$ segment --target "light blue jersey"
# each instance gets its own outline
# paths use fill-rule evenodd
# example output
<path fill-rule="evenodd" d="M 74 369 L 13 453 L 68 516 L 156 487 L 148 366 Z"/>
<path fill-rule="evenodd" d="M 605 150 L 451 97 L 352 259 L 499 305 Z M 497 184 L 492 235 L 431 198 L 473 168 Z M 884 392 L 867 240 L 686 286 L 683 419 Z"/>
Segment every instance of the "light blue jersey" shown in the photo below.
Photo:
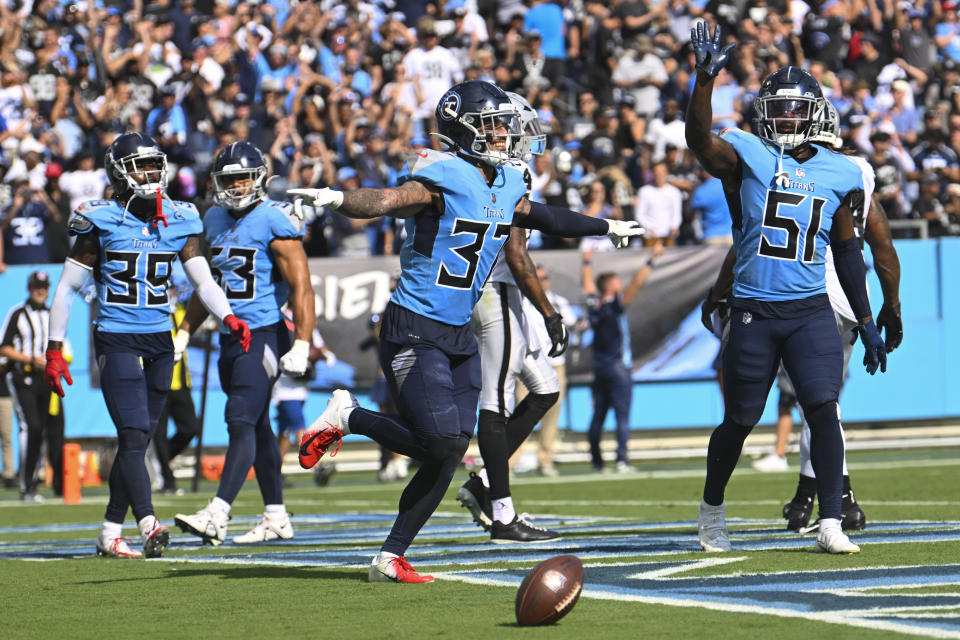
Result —
<path fill-rule="evenodd" d="M 849 195 L 864 190 L 864 176 L 859 166 L 845 156 L 814 147 L 816 154 L 802 163 L 785 154 L 782 158 L 782 170 L 786 172 L 786 186 L 777 183 L 779 148 L 741 130 L 731 129 L 722 133 L 723 138 L 733 145 L 741 159 L 742 177 L 739 202 L 730 202 L 734 243 L 737 259 L 734 269 L 733 297 L 763 301 L 799 300 L 825 292 L 825 256 L 834 214 Z"/>
<path fill-rule="evenodd" d="M 111 333 L 143 333 L 170 332 L 170 303 L 168 288 L 173 263 L 189 237 L 202 232 L 202 225 L 196 207 L 188 202 L 176 201 L 175 205 L 166 199 L 162 201 L 163 213 L 168 219 L 168 227 L 142 221 L 113 200 L 94 200 L 83 203 L 74 212 L 69 222 L 69 231 L 73 234 L 97 233 L 101 255 L 94 271 L 97 296 L 97 315 L 94 323 L 100 331 Z"/>
<path fill-rule="evenodd" d="M 301 239 L 304 234 L 301 222 L 293 214 L 293 204 L 265 199 L 246 214 L 235 219 L 226 208 L 215 206 L 208 210 L 203 221 L 205 237 L 211 249 L 211 270 L 225 293 L 236 316 L 247 323 L 250 329 L 276 324 L 281 318 L 280 308 L 288 298 L 289 288 L 277 272 L 270 244 L 275 239 Z"/>
<path fill-rule="evenodd" d="M 409 158 L 399 181 L 417 180 L 440 191 L 442 198 L 442 210 L 425 209 L 405 222 L 406 239 L 400 253 L 402 272 L 399 283 L 391 298 L 393 302 L 409 310 L 445 324 L 460 326 L 469 322 L 475 305 L 498 254 L 508 238 L 515 207 L 527 190 L 522 172 L 508 166 L 498 167 L 493 186 L 489 186 L 476 166 L 451 153 L 423 149 Z"/>

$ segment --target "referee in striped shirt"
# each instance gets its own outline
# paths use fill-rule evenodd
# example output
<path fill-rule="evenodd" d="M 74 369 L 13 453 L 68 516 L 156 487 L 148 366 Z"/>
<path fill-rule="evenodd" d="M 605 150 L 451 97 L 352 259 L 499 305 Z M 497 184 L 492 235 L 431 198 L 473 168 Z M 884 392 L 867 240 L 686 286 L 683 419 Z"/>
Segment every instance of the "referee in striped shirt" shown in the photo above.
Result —
<path fill-rule="evenodd" d="M 56 495 L 62 495 L 62 451 L 64 431 L 63 413 L 59 400 L 48 388 L 44 379 L 45 360 L 44 355 L 48 336 L 49 310 L 46 304 L 50 283 L 49 277 L 44 271 L 34 271 L 28 278 L 29 298 L 22 304 L 11 308 L 7 313 L 0 331 L 0 355 L 8 360 L 7 382 L 20 425 L 20 482 L 21 498 L 25 501 L 43 502 L 36 492 L 37 482 L 36 473 L 44 438 L 47 442 L 49 459 L 54 471 L 53 487 Z"/>

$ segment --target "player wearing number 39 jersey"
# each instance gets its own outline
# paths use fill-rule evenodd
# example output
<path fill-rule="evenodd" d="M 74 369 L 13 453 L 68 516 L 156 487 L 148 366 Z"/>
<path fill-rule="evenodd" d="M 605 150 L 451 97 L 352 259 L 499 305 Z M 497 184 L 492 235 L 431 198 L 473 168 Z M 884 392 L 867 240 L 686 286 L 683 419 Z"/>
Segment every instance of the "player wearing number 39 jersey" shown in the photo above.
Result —
<path fill-rule="evenodd" d="M 106 151 L 105 167 L 114 191 L 114 199 L 82 203 L 70 218 L 68 230 L 78 238 L 66 262 L 51 306 L 46 378 L 50 387 L 62 396 L 61 377 L 73 383 L 60 352 L 72 301 L 92 271 L 98 295 L 94 342 L 104 399 L 118 433 L 118 449 L 109 478 L 110 496 L 97 548 L 99 554 L 117 557 L 139 557 L 142 553 L 132 550 L 120 533 L 128 507 L 134 512 L 143 540 L 143 556 L 159 557 L 169 541 L 169 530 L 157 522 L 151 501 L 149 477 L 144 462 L 146 448 L 156 426 L 171 384 L 174 351 L 170 336 L 168 284 L 172 261 L 180 257 L 187 275 L 204 304 L 238 340 L 249 342 L 249 328 L 233 314 L 228 300 L 213 279 L 200 245 L 201 222 L 193 204 L 171 201 L 166 195 L 166 158 L 153 139 L 141 133 L 127 133 L 118 137 Z"/>
<path fill-rule="evenodd" d="M 825 287 L 825 251 L 830 244 L 838 278 L 854 312 L 866 350 L 865 363 L 870 374 L 886 366 L 885 348 L 872 318 L 865 285 L 865 268 L 851 213 L 863 205 L 864 183 L 861 168 L 845 157 L 809 144 L 818 132 L 825 102 L 817 80 L 798 67 L 783 67 L 764 80 L 755 102 L 754 135 L 731 130 L 718 136 L 710 132 L 712 84 L 734 45 L 722 43 L 719 26 L 712 35 L 703 21 L 692 30 L 691 41 L 697 64 L 697 76 L 686 121 L 686 142 L 704 168 L 721 181 L 730 206 L 736 258 L 733 273 L 729 338 L 722 354 L 724 389 L 724 419 L 711 436 L 708 452 L 706 480 L 699 515 L 699 540 L 706 551 L 729 551 L 731 547 L 724 517 L 724 490 L 739 457 L 744 440 L 759 419 L 780 362 L 795 384 L 796 394 L 811 429 L 811 453 L 818 486 L 821 524 L 816 549 L 832 553 L 852 553 L 860 550 L 841 530 L 841 507 L 843 442 L 837 404 L 843 365 L 841 340 Z"/>
<path fill-rule="evenodd" d="M 283 502 L 280 451 L 269 420 L 271 389 L 281 370 L 292 375 L 302 375 L 306 371 L 314 322 L 314 296 L 302 242 L 303 232 L 301 220 L 294 216 L 291 203 L 271 200 L 265 196 L 266 162 L 261 151 L 247 141 L 227 145 L 215 158 L 212 174 L 217 205 L 207 211 L 203 223 L 214 272 L 237 315 L 248 323 L 252 331 L 249 351 L 243 350 L 231 336 L 222 335 L 218 367 L 222 388 L 228 397 L 224 413 L 230 440 L 217 494 L 207 506 L 194 514 L 176 514 L 175 523 L 185 531 L 217 545 L 225 539 L 229 510 L 253 465 L 265 507 L 263 519 L 248 533 L 233 538 L 234 543 L 252 543 L 293 538 L 293 530 Z M 185 348 L 191 330 L 199 326 L 206 314 L 194 298 L 174 340 L 179 351 Z M 295 339 L 292 346 L 280 308 L 289 298 L 294 317 Z"/>
<path fill-rule="evenodd" d="M 506 165 L 523 134 L 516 110 L 503 90 L 487 82 L 473 81 L 455 85 L 441 97 L 435 112 L 439 133 L 449 151 L 424 150 L 409 158 L 401 186 L 394 189 L 360 189 L 349 192 L 307 189 L 290 190 L 314 206 L 328 206 L 352 218 L 372 218 L 387 215 L 406 219 L 407 238 L 401 252 L 402 272 L 397 289 L 383 314 L 379 359 L 400 416 L 385 415 L 359 408 L 351 393 L 338 389 L 324 412 L 306 433 L 301 444 L 300 461 L 305 468 L 313 465 L 348 432 L 365 435 L 394 451 L 422 462 L 401 496 L 398 519 L 368 572 L 371 581 L 428 582 L 433 578 L 417 574 L 402 557 L 413 539 L 439 504 L 476 428 L 481 359 L 470 325 L 471 313 L 490 271 L 513 226 L 536 228 L 563 236 L 610 235 L 618 246 L 642 232 L 636 223 L 612 222 L 587 217 L 565 210 L 528 201 L 522 173 Z"/>

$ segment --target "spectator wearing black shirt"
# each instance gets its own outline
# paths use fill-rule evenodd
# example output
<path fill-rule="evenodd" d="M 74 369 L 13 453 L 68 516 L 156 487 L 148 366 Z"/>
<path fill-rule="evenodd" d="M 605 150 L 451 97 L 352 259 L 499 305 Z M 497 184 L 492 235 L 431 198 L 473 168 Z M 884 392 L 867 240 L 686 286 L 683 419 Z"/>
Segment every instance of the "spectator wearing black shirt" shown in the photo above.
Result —
<path fill-rule="evenodd" d="M 811 9 L 805 16 L 801 36 L 804 53 L 808 58 L 822 62 L 835 71 L 839 70 L 842 64 L 847 43 L 843 36 L 843 32 L 847 25 L 845 15 L 845 6 L 836 0 L 827 0 L 817 9 Z"/>
<path fill-rule="evenodd" d="M 864 33 L 860 39 L 860 55 L 854 63 L 853 68 L 858 77 L 864 79 L 869 83 L 871 91 L 875 91 L 877 87 L 877 79 L 886 62 L 880 52 L 882 46 L 879 38 L 876 34 L 870 33 Z"/>
<path fill-rule="evenodd" d="M 890 155 L 891 143 L 891 136 L 887 132 L 879 131 L 871 135 L 870 140 L 873 150 L 868 159 L 875 173 L 875 191 L 889 219 L 899 219 L 903 217 L 902 192 L 903 173 L 898 162 Z"/>

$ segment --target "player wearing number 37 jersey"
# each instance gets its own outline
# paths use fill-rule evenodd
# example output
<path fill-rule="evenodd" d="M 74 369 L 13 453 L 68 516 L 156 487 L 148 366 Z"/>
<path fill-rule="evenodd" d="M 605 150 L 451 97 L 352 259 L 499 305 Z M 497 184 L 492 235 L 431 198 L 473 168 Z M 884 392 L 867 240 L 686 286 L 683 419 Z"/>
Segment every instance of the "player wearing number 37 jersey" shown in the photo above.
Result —
<path fill-rule="evenodd" d="M 704 168 L 722 182 L 731 213 L 736 258 L 733 273 L 729 338 L 722 355 L 724 418 L 712 435 L 708 450 L 707 473 L 699 517 L 699 540 L 706 551 L 729 551 L 731 547 L 724 517 L 724 490 L 739 457 L 744 440 L 761 416 L 769 391 L 781 361 L 794 384 L 797 396 L 811 429 L 811 453 L 818 486 L 821 523 L 816 550 L 834 553 L 852 553 L 860 550 L 840 529 L 843 445 L 837 404 L 843 368 L 841 341 L 825 286 L 825 255 L 828 244 L 832 247 L 837 276 L 854 312 L 866 350 L 865 363 L 870 373 L 886 366 L 885 348 L 872 318 L 865 285 L 865 268 L 851 213 L 863 204 L 864 180 L 860 167 L 844 156 L 815 147 L 809 142 L 817 133 L 825 103 L 818 82 L 800 67 L 784 67 L 765 79 L 754 103 L 756 135 L 737 131 L 711 134 L 711 95 L 715 76 L 726 63 L 733 44 L 723 46 L 719 26 L 712 37 L 702 21 L 694 28 L 691 39 L 697 62 L 697 74 L 686 124 L 686 142 Z"/>
<path fill-rule="evenodd" d="M 351 192 L 305 189 L 290 190 L 310 204 L 334 208 L 350 218 L 372 218 L 387 215 L 406 219 L 407 238 L 401 252 L 402 275 L 382 318 L 379 359 L 400 416 L 385 415 L 359 408 L 349 391 L 337 390 L 325 411 L 305 434 L 300 451 L 301 465 L 311 467 L 347 433 L 361 434 L 422 463 L 401 496 L 397 520 L 369 570 L 370 581 L 429 582 L 433 578 L 417 574 L 402 556 L 441 500 L 474 432 L 481 380 L 478 347 L 470 327 L 471 315 L 488 275 L 513 226 L 536 228 L 561 236 L 610 235 L 618 247 L 643 231 L 634 223 L 607 221 L 528 201 L 522 172 L 506 165 L 523 134 L 516 109 L 501 89 L 487 82 L 473 81 L 456 85 L 441 97 L 435 112 L 439 134 L 450 151 L 424 150 L 410 157 L 400 187 L 393 189 L 359 189 Z"/>
<path fill-rule="evenodd" d="M 147 445 L 157 424 L 171 384 L 174 352 L 170 334 L 168 286 L 172 262 L 178 257 L 204 305 L 231 333 L 245 343 L 249 341 L 249 328 L 233 314 L 228 300 L 213 279 L 200 245 L 201 224 L 196 208 L 188 202 L 172 202 L 166 195 L 166 157 L 152 138 L 140 133 L 127 133 L 118 137 L 105 152 L 105 167 L 114 191 L 114 199 L 85 202 L 72 215 L 67 229 L 78 238 L 66 262 L 51 307 L 46 372 L 47 384 L 62 396 L 61 377 L 73 383 L 60 351 L 72 302 L 91 272 L 96 284 L 97 298 L 94 343 L 104 400 L 118 433 L 118 450 L 109 477 L 110 496 L 97 548 L 99 554 L 117 557 L 140 557 L 120 534 L 128 507 L 133 511 L 143 539 L 143 556 L 159 557 L 169 541 L 169 530 L 157 522 L 151 501 L 150 482 L 144 461 Z"/>

